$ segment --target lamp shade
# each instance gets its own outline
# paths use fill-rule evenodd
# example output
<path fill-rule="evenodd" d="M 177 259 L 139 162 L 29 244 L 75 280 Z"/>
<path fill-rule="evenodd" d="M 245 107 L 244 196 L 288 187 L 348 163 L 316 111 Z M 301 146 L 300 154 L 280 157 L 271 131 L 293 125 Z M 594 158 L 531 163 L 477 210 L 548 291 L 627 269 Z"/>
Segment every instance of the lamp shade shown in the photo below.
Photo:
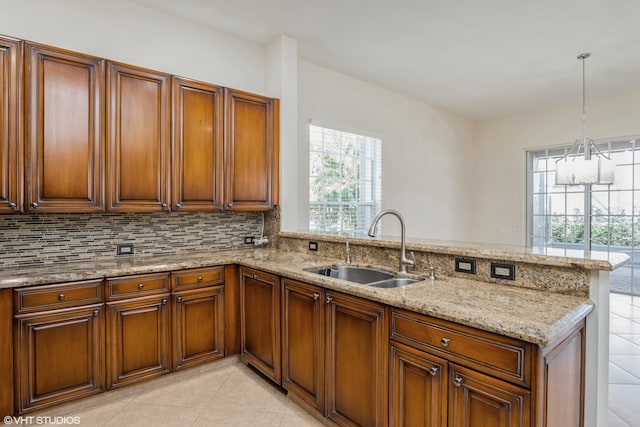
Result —
<path fill-rule="evenodd" d="M 556 185 L 572 185 L 603 184 L 601 185 L 613 184 L 615 179 L 615 163 L 613 160 L 598 157 L 590 159 L 576 158 L 559 160 L 556 164 Z"/>

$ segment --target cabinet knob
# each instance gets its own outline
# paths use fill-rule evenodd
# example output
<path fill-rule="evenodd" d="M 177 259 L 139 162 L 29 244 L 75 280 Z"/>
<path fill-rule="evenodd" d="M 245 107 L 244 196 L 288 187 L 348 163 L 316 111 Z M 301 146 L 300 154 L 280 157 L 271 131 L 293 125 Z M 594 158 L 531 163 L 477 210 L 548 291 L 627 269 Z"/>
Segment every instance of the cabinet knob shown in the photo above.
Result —
<path fill-rule="evenodd" d="M 434 366 L 428 369 L 429 373 L 431 376 L 435 376 L 437 375 L 439 371 L 439 367 L 438 366 Z"/>
<path fill-rule="evenodd" d="M 162 305 L 166 305 L 168 302 L 166 298 L 163 298 L 162 301 Z"/>
<path fill-rule="evenodd" d="M 253 274 L 253 279 L 256 280 L 259 278 L 258 274 Z"/>
<path fill-rule="evenodd" d="M 326 297 L 326 302 L 327 304 L 332 302 L 333 299 L 332 296 L 328 295 Z"/>
<path fill-rule="evenodd" d="M 38 203 L 34 202 L 33 202 L 29 205 L 33 208 L 37 208 L 38 207 Z"/>
<path fill-rule="evenodd" d="M 60 293 L 58 296 L 58 300 L 61 301 L 62 301 L 66 298 L 65 297 L 64 293 Z"/>
<path fill-rule="evenodd" d="M 449 345 L 450 341 L 450 339 L 448 338 L 442 338 L 441 340 L 441 344 L 445 347 L 447 347 Z"/>
<path fill-rule="evenodd" d="M 143 283 L 139 283 L 138 285 L 138 289 L 142 290 L 143 288 L 144 290 L 144 285 Z"/>
<path fill-rule="evenodd" d="M 9 203 L 9 208 L 12 209 L 16 209 L 17 207 L 16 203 L 12 202 Z"/>
<path fill-rule="evenodd" d="M 178 303 L 182 303 L 183 299 L 182 297 L 178 297 L 177 300 Z"/>
<path fill-rule="evenodd" d="M 234 207 L 233 206 L 233 203 L 231 202 L 229 202 L 227 206 L 230 208 Z"/>
<path fill-rule="evenodd" d="M 161 205 L 163 209 L 167 209 L 168 207 L 169 206 L 165 203 L 161 203 L 163 204 Z"/>
<path fill-rule="evenodd" d="M 179 203 L 178 202 L 175 206 L 177 207 L 175 208 L 180 208 L 183 206 Z"/>
<path fill-rule="evenodd" d="M 198 282 L 202 282 L 203 280 L 202 276 L 198 276 L 197 279 Z"/>
<path fill-rule="evenodd" d="M 319 293 L 314 293 L 313 296 L 314 301 L 317 301 L 319 299 L 320 295 Z"/>
<path fill-rule="evenodd" d="M 456 375 L 453 380 L 454 385 L 457 387 L 458 387 L 462 386 L 463 382 L 463 378 L 461 376 L 457 375 Z"/>
<path fill-rule="evenodd" d="M 93 315 L 94 317 L 98 317 L 100 313 L 100 311 L 101 310 L 97 309 L 93 311 Z"/>

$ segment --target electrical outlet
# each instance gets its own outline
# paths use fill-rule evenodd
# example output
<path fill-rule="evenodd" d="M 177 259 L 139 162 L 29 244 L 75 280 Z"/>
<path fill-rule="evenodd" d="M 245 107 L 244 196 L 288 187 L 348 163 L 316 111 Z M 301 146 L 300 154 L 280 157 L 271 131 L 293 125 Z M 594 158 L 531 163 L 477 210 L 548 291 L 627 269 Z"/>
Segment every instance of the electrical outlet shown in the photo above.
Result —
<path fill-rule="evenodd" d="M 475 260 L 455 258 L 455 271 L 470 274 L 476 274 L 476 262 Z"/>
<path fill-rule="evenodd" d="M 134 245 L 131 243 L 127 244 L 118 244 L 117 247 L 117 255 L 126 255 L 133 254 L 134 252 Z"/>
<path fill-rule="evenodd" d="M 515 265 L 511 264 L 493 263 L 492 261 L 491 266 L 491 277 L 494 278 L 509 280 L 515 280 Z"/>
<path fill-rule="evenodd" d="M 244 239 L 244 244 L 254 244 L 255 242 L 255 238 L 252 236 L 245 236 Z"/>
<path fill-rule="evenodd" d="M 318 251 L 318 242 L 309 241 L 308 248 L 311 251 Z"/>
<path fill-rule="evenodd" d="M 254 245 L 257 246 L 265 245 L 269 243 L 268 237 L 266 236 L 264 236 L 254 241 Z"/>

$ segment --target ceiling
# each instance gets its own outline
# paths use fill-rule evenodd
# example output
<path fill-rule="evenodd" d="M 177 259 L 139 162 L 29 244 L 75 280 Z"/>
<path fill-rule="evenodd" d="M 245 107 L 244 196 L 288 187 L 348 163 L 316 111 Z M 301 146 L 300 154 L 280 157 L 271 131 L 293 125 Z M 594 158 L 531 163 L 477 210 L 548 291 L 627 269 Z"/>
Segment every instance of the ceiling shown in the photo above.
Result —
<path fill-rule="evenodd" d="M 139 4 L 214 28 L 219 31 L 249 41 L 265 45 L 279 34 L 285 34 L 297 40 L 299 58 L 401 93 L 435 106 L 473 118 L 481 119 L 581 100 L 581 65 L 576 56 L 584 51 L 593 54 L 586 62 L 587 100 L 591 97 L 603 96 L 640 88 L 640 0 L 296 0 L 134 0 Z"/>

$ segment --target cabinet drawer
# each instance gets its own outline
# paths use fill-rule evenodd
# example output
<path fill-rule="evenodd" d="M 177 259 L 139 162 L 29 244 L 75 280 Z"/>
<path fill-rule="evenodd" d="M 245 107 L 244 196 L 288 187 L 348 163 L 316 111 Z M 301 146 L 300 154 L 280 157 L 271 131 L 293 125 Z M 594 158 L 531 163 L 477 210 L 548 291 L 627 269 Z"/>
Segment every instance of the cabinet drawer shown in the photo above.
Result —
<path fill-rule="evenodd" d="M 106 279 L 106 292 L 108 300 L 113 300 L 139 297 L 164 293 L 169 293 L 169 281 L 168 279 L 169 273 L 163 273 L 159 274 L 153 274 L 130 276 Z"/>
<path fill-rule="evenodd" d="M 410 312 L 393 310 L 391 317 L 391 339 L 404 343 L 413 347 L 439 355 L 456 362 L 522 385 L 530 386 L 532 348 L 530 344 L 515 339 L 436 319 Z"/>
<path fill-rule="evenodd" d="M 102 280 L 93 280 L 72 283 L 38 286 L 17 289 L 14 293 L 14 305 L 16 314 L 38 311 L 45 311 L 54 309 L 98 303 L 102 301 L 102 295 L 101 288 Z"/>
<path fill-rule="evenodd" d="M 196 288 L 215 286 L 223 283 L 224 279 L 224 268 L 221 266 L 217 267 L 186 270 L 172 273 L 172 277 L 173 291 L 179 291 Z"/>

